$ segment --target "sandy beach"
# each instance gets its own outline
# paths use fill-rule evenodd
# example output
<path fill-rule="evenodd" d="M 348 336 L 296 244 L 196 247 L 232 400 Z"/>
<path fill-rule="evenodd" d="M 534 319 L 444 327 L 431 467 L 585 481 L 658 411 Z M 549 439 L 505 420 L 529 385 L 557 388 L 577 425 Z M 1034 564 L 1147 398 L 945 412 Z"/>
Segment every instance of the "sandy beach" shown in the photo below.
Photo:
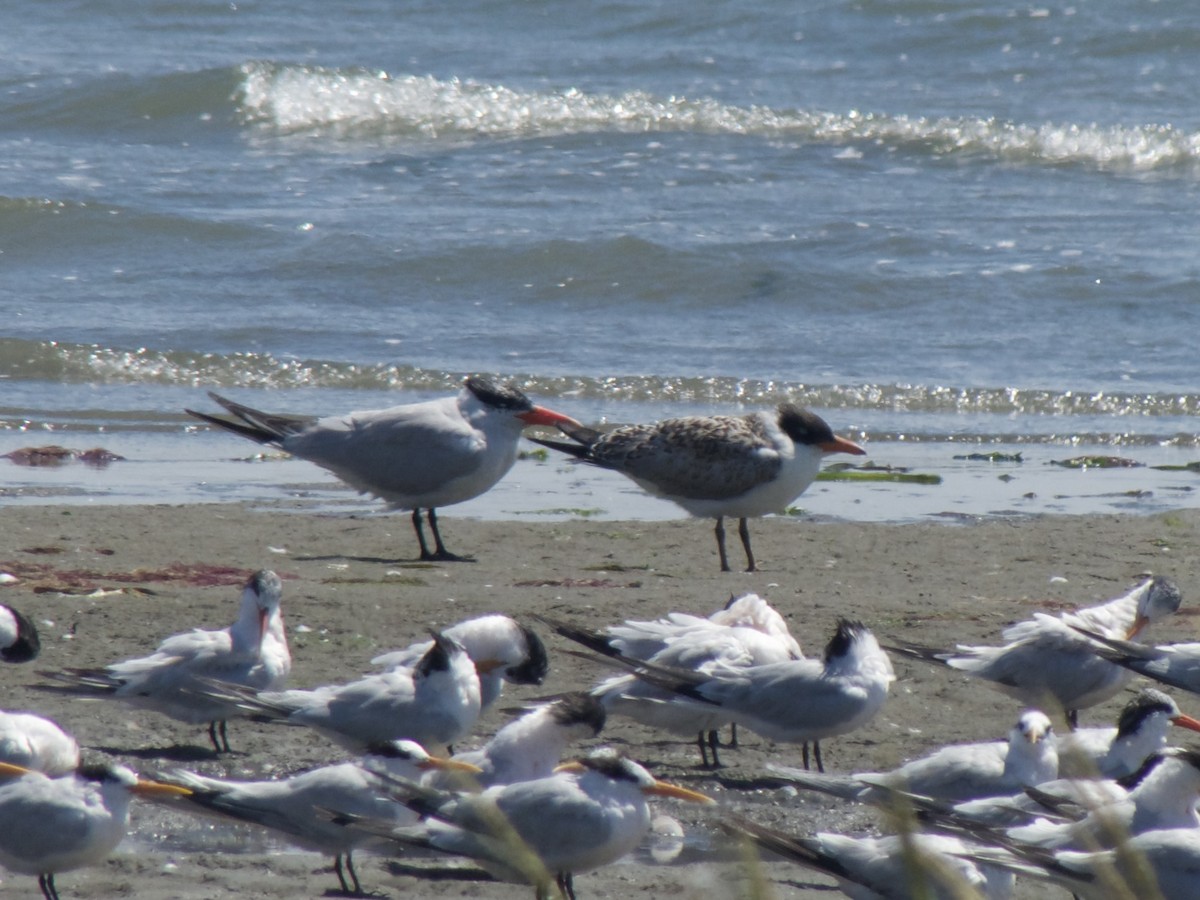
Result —
<path fill-rule="evenodd" d="M 266 777 L 345 757 L 341 750 L 309 730 L 232 721 L 229 731 L 236 753 L 214 758 L 203 730 L 113 703 L 84 702 L 31 690 L 41 670 L 100 665 L 147 653 L 165 636 L 194 627 L 224 627 L 233 619 L 241 582 L 251 569 L 272 568 L 284 579 L 284 609 L 294 662 L 292 687 L 349 681 L 370 670 L 371 657 L 421 637 L 427 630 L 492 610 L 520 617 L 537 612 L 599 627 L 628 618 L 650 619 L 676 609 L 707 615 L 733 596 L 754 590 L 780 609 L 807 654 L 819 654 L 840 616 L 861 619 L 883 638 L 938 646 L 995 641 L 1002 627 L 1039 609 L 1055 611 L 1116 597 L 1152 572 L 1174 579 L 1185 595 L 1182 612 L 1153 635 L 1160 642 L 1193 639 L 1200 511 L 1146 516 L 1071 516 L 993 519 L 955 524 L 852 524 L 770 518 L 752 523 L 759 573 L 719 573 L 709 523 L 697 520 L 638 522 L 484 522 L 445 514 L 442 531 L 452 549 L 477 555 L 471 564 L 412 564 L 413 542 L 408 515 L 317 515 L 293 508 L 213 504 L 188 506 L 30 507 L 6 509 L 0 568 L 17 579 L 0 590 L 0 598 L 35 618 L 44 647 L 34 664 L 1 668 L 7 707 L 47 714 L 77 736 L 90 760 L 119 760 L 147 774 L 181 765 L 233 777 Z M 337 882 L 319 855 L 294 851 L 260 833 L 142 806 L 135 808 L 133 833 L 105 866 L 64 874 L 57 880 L 64 897 L 325 896 Z M 1021 709 L 1015 702 L 962 676 L 895 659 L 898 680 L 881 715 L 865 729 L 823 744 L 826 767 L 836 773 L 888 768 L 946 742 L 1003 738 Z M 757 786 L 767 760 L 799 765 L 799 749 L 742 732 L 741 748 L 722 753 L 723 769 L 700 769 L 694 746 L 615 717 L 597 742 L 619 746 L 659 777 L 701 790 L 754 819 L 804 835 L 820 829 L 865 833 L 878 826 L 875 812 Z M 656 865 L 647 853 L 575 880 L 580 897 L 750 896 L 748 871 L 711 822 L 717 811 L 673 805 L 660 807 L 683 822 L 689 836 L 682 855 L 671 865 Z M 528 897 L 530 889 L 488 881 L 468 867 L 426 857 L 398 860 L 363 855 L 357 867 L 366 888 L 383 897 Z M 522 701 L 591 685 L 605 670 L 565 655 L 566 643 L 542 630 L 551 651 L 551 673 L 543 686 L 508 691 L 468 743 L 487 739 Z M 831 881 L 774 861 L 759 870 L 772 897 L 829 897 Z M 33 878 L 3 874 L 0 896 L 28 896 L 36 891 Z M 1125 697 L 1083 713 L 1083 724 L 1111 724 Z M 1182 709 L 1195 714 L 1200 700 L 1178 694 Z M 1020 896 L 1046 896 L 1045 890 L 1026 885 Z"/>

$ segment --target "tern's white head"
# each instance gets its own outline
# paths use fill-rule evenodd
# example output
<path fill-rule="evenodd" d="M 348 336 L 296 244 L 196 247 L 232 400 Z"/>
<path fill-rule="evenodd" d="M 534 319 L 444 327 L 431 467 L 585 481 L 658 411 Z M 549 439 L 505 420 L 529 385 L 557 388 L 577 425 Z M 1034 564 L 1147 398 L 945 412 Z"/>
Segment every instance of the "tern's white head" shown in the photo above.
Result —
<path fill-rule="evenodd" d="M 1009 734 L 1009 744 L 1005 759 L 1005 772 L 1024 785 L 1035 785 L 1058 777 L 1058 754 L 1051 721 L 1045 714 L 1038 710 L 1028 710 L 1022 714 Z"/>

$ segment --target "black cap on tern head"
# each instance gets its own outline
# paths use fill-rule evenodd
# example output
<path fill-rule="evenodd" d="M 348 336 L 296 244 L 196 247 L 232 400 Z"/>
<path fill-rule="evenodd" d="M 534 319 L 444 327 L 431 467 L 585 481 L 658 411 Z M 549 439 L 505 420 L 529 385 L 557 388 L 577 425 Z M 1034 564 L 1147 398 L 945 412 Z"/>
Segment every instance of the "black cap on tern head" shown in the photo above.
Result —
<path fill-rule="evenodd" d="M 826 646 L 824 657 L 826 664 L 835 658 L 843 656 L 847 653 L 854 642 L 864 633 L 868 630 L 862 622 L 843 619 L 838 619 L 837 628 L 835 633 Z"/>
<path fill-rule="evenodd" d="M 37 629 L 32 620 L 10 606 L 3 605 L 15 621 L 17 628 L 16 638 L 12 644 L 5 648 L 0 648 L 0 660 L 11 663 L 22 663 L 30 661 L 37 657 L 40 652 L 40 639 Z"/>
<path fill-rule="evenodd" d="M 459 644 L 451 638 L 437 631 L 430 631 L 433 641 L 433 645 L 421 658 L 417 664 L 416 669 L 417 676 L 426 677 L 436 671 L 448 671 L 451 667 L 451 654 L 455 652 L 465 652 Z"/>
<path fill-rule="evenodd" d="M 537 634 L 529 628 L 517 623 L 526 641 L 526 657 L 522 662 L 505 670 L 504 675 L 506 680 L 514 684 L 527 684 L 538 685 L 542 683 L 548 673 L 549 667 L 548 653 L 544 644 Z"/>
<path fill-rule="evenodd" d="M 1140 692 L 1126 704 L 1119 715 L 1117 727 L 1117 738 L 1125 737 L 1137 731 L 1148 717 L 1157 713 L 1162 713 L 1169 716 L 1178 714 L 1178 707 L 1169 696 L 1158 690 L 1147 688 Z"/>
<path fill-rule="evenodd" d="M 780 428 L 797 444 L 818 445 L 833 441 L 835 437 L 830 426 L 819 416 L 812 412 L 791 402 L 784 402 L 778 406 L 778 420 Z"/>
<path fill-rule="evenodd" d="M 523 412 L 533 409 L 533 404 L 526 395 L 519 390 L 508 386 L 498 386 L 480 376 L 474 375 L 467 378 L 466 386 L 479 401 L 495 409 Z"/>
<path fill-rule="evenodd" d="M 591 694 L 584 692 L 574 692 L 563 695 L 551 705 L 551 715 L 560 726 L 568 727 L 578 724 L 590 726 L 594 736 L 601 732 L 606 722 L 606 711 L 599 699 Z"/>

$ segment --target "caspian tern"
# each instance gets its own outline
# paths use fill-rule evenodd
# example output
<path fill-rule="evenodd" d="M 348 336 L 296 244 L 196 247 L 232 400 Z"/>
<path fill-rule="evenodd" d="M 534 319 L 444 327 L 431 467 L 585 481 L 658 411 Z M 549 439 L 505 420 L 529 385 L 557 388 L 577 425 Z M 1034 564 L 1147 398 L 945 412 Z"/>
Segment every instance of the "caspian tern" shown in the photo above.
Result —
<path fill-rule="evenodd" d="M 276 573 L 262 569 L 251 576 L 243 589 L 239 617 L 230 627 L 216 631 L 194 630 L 169 637 L 149 656 L 116 663 L 101 669 L 70 669 L 42 674 L 66 685 L 37 685 L 41 689 L 90 698 L 115 698 L 140 708 L 152 709 L 185 723 L 209 722 L 209 737 L 216 752 L 229 751 L 225 721 L 238 713 L 227 703 L 203 696 L 204 682 L 220 681 L 254 690 L 275 690 L 282 687 L 292 666 L 280 607 L 282 584 Z"/>
<path fill-rule="evenodd" d="M 535 708 L 504 726 L 481 749 L 457 753 L 452 759 L 478 768 L 476 780 L 483 787 L 533 780 L 552 774 L 567 747 L 579 741 L 597 737 L 605 725 L 605 709 L 597 699 L 586 693 L 570 693 Z M 461 790 L 461 779 L 453 781 L 454 773 L 430 772 L 423 781 L 428 784 Z"/>
<path fill-rule="evenodd" d="M 981 679 L 1024 704 L 1056 712 L 1063 709 L 1070 727 L 1076 727 L 1078 710 L 1109 700 L 1127 684 L 1132 674 L 1095 654 L 1089 641 L 1073 629 L 1077 626 L 1103 635 L 1127 640 L 1144 634 L 1146 628 L 1176 612 L 1182 599 L 1178 588 L 1167 579 L 1156 575 L 1121 597 L 1098 606 L 1065 613 L 1058 617 L 1035 612 L 1034 618 L 1006 628 L 1001 634 L 1007 643 L 1001 646 L 958 646 L 956 652 L 919 647 L 888 646 L 893 651 L 960 670 Z"/>
<path fill-rule="evenodd" d="M 401 668 L 368 676 L 347 684 L 277 692 L 257 692 L 210 683 L 201 693 L 222 703 L 234 705 L 251 718 L 312 727 L 347 749 L 359 753 L 384 742 L 404 739 L 414 741 L 427 748 L 444 747 L 468 734 L 480 715 L 480 689 L 474 663 L 459 643 L 435 631 L 432 646 L 412 669 Z"/>
<path fill-rule="evenodd" d="M 51 777 L 58 777 L 75 771 L 80 763 L 80 750 L 77 741 L 50 720 L 31 713 L 11 712 L 0 712 L 0 762 L 38 771 Z"/>
<path fill-rule="evenodd" d="M 126 767 L 85 767 L 72 774 L 57 778 L 0 762 L 0 866 L 16 873 L 37 876 L 44 900 L 58 900 L 55 874 L 99 863 L 116 847 L 126 833 L 130 800 L 135 796 L 186 795 L 183 788 L 142 779 Z"/>
<path fill-rule="evenodd" d="M 739 532 L 747 560 L 747 571 L 757 571 L 746 519 L 781 512 L 816 479 L 823 456 L 832 453 L 866 454 L 860 445 L 835 435 L 824 420 L 808 410 L 786 401 L 771 412 L 761 411 L 742 416 L 724 415 L 668 419 L 657 423 L 621 426 L 605 433 L 568 421 L 557 426 L 576 443 L 534 438 L 536 442 L 592 464 L 623 473 L 650 494 L 674 502 L 695 517 L 716 518 L 715 534 L 722 572 L 730 570 L 725 547 L 724 517 L 739 517 Z"/>
<path fill-rule="evenodd" d="M 343 892 L 362 896 L 363 891 L 353 863 L 352 851 L 372 836 L 333 823 L 324 810 L 336 810 L 398 825 L 415 825 L 418 816 L 403 805 L 383 795 L 385 784 L 378 773 L 415 780 L 424 772 L 443 770 L 471 773 L 479 771 L 474 766 L 429 755 L 420 745 L 410 741 L 395 741 L 374 748 L 359 760 L 328 765 L 275 780 L 237 781 L 215 778 L 184 770 L 173 771 L 163 780 L 189 790 L 184 805 L 197 811 L 259 825 L 279 833 L 298 847 L 334 857 L 334 868 Z"/>
<path fill-rule="evenodd" d="M 851 776 L 816 775 L 789 767 L 769 765 L 770 771 L 793 784 L 850 800 L 885 805 L 895 789 L 941 801 L 954 802 L 1011 794 L 1057 777 L 1058 759 L 1050 720 L 1041 711 L 1031 710 L 1022 714 L 1010 732 L 1008 742 L 990 742 L 949 745 L 888 772 L 855 774 Z"/>
<path fill-rule="evenodd" d="M 422 560 L 453 561 L 463 559 L 445 550 L 437 522 L 435 509 L 467 501 L 488 491 L 514 466 L 522 429 L 532 425 L 573 427 L 579 424 L 569 417 L 533 404 L 519 389 L 495 385 L 480 376 L 470 376 L 456 396 L 376 410 L 358 411 L 336 416 L 317 417 L 265 413 L 210 392 L 209 397 L 233 415 L 233 420 L 188 409 L 190 415 L 246 438 L 275 447 L 327 469 L 357 491 L 382 499 L 390 509 L 411 510 Z M 436 547 L 433 553 L 427 548 L 420 511 L 425 510 Z"/>
<path fill-rule="evenodd" d="M 636 848 L 648 831 L 652 820 L 646 799 L 655 796 L 712 804 L 708 796 L 655 779 L 644 767 L 607 749 L 601 749 L 578 761 L 560 766 L 554 774 L 543 778 L 490 788 L 480 794 L 457 795 L 406 783 L 395 784 L 396 796 L 427 819 L 423 827 L 408 829 L 381 828 L 368 821 L 342 817 L 351 827 L 367 828 L 399 843 L 421 846 L 472 859 L 500 880 L 535 885 L 542 897 L 554 883 L 569 898 L 574 898 L 573 876 L 615 862 Z"/>
<path fill-rule="evenodd" d="M 443 634 L 461 644 L 475 664 L 480 683 L 482 711 L 489 709 L 501 695 L 503 684 L 541 685 L 549 669 L 549 661 L 544 644 L 533 630 L 502 614 L 489 614 L 460 622 L 443 630 Z M 390 669 L 411 668 L 432 647 L 432 641 L 424 639 L 405 648 L 380 655 L 371 660 L 372 664 Z"/>
<path fill-rule="evenodd" d="M 877 837 L 859 837 L 821 832 L 812 838 L 790 835 L 735 815 L 729 815 L 719 822 L 725 830 L 785 859 L 823 873 L 834 879 L 843 893 L 854 900 L 898 900 L 902 898 L 925 897 L 937 900 L 956 900 L 963 897 L 980 897 L 1006 900 L 1012 894 L 1013 875 L 1001 868 L 964 859 L 973 848 L 957 837 L 918 833 Z"/>
<path fill-rule="evenodd" d="M 841 619 L 820 660 L 810 658 L 757 666 L 716 665 L 703 673 L 626 658 L 604 641 L 597 642 L 594 633 L 540 616 L 562 636 L 576 641 L 612 659 L 649 684 L 670 691 L 701 709 L 714 706 L 724 717 L 773 741 L 804 744 L 804 763 L 808 763 L 807 744 L 813 743 L 818 770 L 823 771 L 819 740 L 853 731 L 873 719 L 882 707 L 895 676 L 888 656 L 884 653 L 869 628 L 859 622 Z"/>
<path fill-rule="evenodd" d="M 30 661 L 38 656 L 40 649 L 40 640 L 36 626 L 31 620 L 14 608 L 6 604 L 0 604 L 0 661 L 10 663 L 21 663 Z"/>
<path fill-rule="evenodd" d="M 1163 692 L 1147 687 L 1133 697 L 1122 710 L 1116 727 L 1082 728 L 1059 737 L 1060 774 L 1088 777 L 1120 778 L 1137 771 L 1148 757 L 1166 747 L 1169 729 L 1174 726 L 1200 732 L 1200 721 L 1182 713 L 1174 700 Z"/>
<path fill-rule="evenodd" d="M 609 645 L 627 658 L 646 661 L 659 666 L 707 672 L 719 665 L 736 666 L 762 665 L 804 658 L 798 642 L 792 637 L 782 616 L 756 593 L 732 599 L 726 607 L 705 618 L 676 612 L 656 621 L 629 621 L 606 629 Z M 696 735 L 703 766 L 709 766 L 709 750 L 713 767 L 720 767 L 717 728 L 733 719 L 709 705 L 702 707 L 679 698 L 675 693 L 650 684 L 631 673 L 603 680 L 593 690 L 609 712 L 628 716 L 645 725 L 683 735 Z"/>

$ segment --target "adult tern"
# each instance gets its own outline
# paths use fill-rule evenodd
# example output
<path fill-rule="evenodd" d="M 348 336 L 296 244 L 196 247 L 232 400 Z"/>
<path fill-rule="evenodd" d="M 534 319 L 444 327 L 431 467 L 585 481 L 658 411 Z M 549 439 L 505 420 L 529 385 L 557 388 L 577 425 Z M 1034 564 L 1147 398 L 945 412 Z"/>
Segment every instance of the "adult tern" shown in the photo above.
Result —
<path fill-rule="evenodd" d="M 533 403 L 517 388 L 496 385 L 481 376 L 470 376 L 457 396 L 386 408 L 322 417 L 265 413 L 210 392 L 209 397 L 233 415 L 232 419 L 187 409 L 191 416 L 262 444 L 271 445 L 323 467 L 355 489 L 383 500 L 389 509 L 410 510 L 422 560 L 453 561 L 463 559 L 447 551 L 439 531 L 435 509 L 479 497 L 495 485 L 513 466 L 522 429 L 531 425 L 576 427 L 577 421 Z M 428 549 L 421 518 L 424 509 L 436 548 Z"/>
<path fill-rule="evenodd" d="M 604 727 L 606 716 L 603 704 L 587 693 L 570 693 L 533 709 L 505 725 L 481 749 L 456 753 L 453 759 L 477 768 L 476 781 L 483 787 L 532 780 L 550 775 L 559 763 L 567 747 L 581 740 L 595 738 Z M 462 779 L 454 780 L 455 774 L 434 771 L 425 776 L 425 783 L 460 789 Z"/>
<path fill-rule="evenodd" d="M 674 502 L 695 517 L 716 518 L 715 532 L 721 571 L 730 571 L 725 544 L 724 517 L 736 517 L 749 571 L 757 571 L 746 519 L 784 511 L 816 478 L 823 456 L 833 453 L 866 454 L 862 446 L 834 434 L 828 424 L 815 413 L 787 401 L 771 412 L 761 411 L 742 416 L 721 415 L 674 418 L 651 424 L 626 425 L 603 433 L 569 421 L 558 426 L 574 443 L 536 438 L 536 442 L 592 464 L 623 473 L 650 494 Z"/>
<path fill-rule="evenodd" d="M 804 744 L 804 763 L 808 764 L 808 744 L 813 743 L 817 768 L 824 771 L 819 743 L 822 739 L 851 732 L 873 719 L 883 706 L 895 676 L 889 658 L 864 624 L 840 618 L 822 659 L 808 658 L 764 665 L 732 666 L 719 664 L 704 672 L 670 668 L 625 657 L 604 641 L 597 642 L 594 633 L 542 617 L 561 635 L 599 652 L 648 683 L 671 692 L 703 709 L 714 708 L 729 720 L 773 741 Z"/>
<path fill-rule="evenodd" d="M 12 872 L 37 876 L 44 900 L 58 900 L 55 874 L 99 863 L 117 846 L 127 831 L 129 804 L 134 796 L 156 797 L 187 795 L 186 789 L 141 778 L 123 766 L 80 768 L 76 773 L 58 778 L 0 762 L 0 865 Z"/>
<path fill-rule="evenodd" d="M 719 665 L 738 666 L 762 665 L 804 658 L 798 642 L 792 637 L 782 616 L 759 595 L 750 593 L 736 598 L 706 618 L 674 612 L 657 621 L 630 621 L 606 628 L 609 646 L 627 658 L 642 660 L 658 666 L 706 672 Z M 628 716 L 651 728 L 664 729 L 680 735 L 696 735 L 703 766 L 709 766 L 720 767 L 717 727 L 733 720 L 711 705 L 699 706 L 678 697 L 674 692 L 652 685 L 631 673 L 603 680 L 592 691 L 611 713 Z"/>
<path fill-rule="evenodd" d="M 543 897 L 553 883 L 569 898 L 574 898 L 573 876 L 615 862 L 636 848 L 650 828 L 651 817 L 647 799 L 654 796 L 711 804 L 708 796 L 655 779 L 644 767 L 607 749 L 598 750 L 582 759 L 559 767 L 555 773 L 543 778 L 490 788 L 480 794 L 459 795 L 403 783 L 394 786 L 398 797 L 426 818 L 425 826 L 412 829 L 379 828 L 372 822 L 341 817 L 351 827 L 365 827 L 399 843 L 421 846 L 472 859 L 500 880 L 534 885 Z"/>
<path fill-rule="evenodd" d="M 80 763 L 80 750 L 77 741 L 51 720 L 31 713 L 15 712 L 0 712 L 0 762 L 35 770 L 52 777 L 58 777 L 75 771 Z"/>
<path fill-rule="evenodd" d="M 503 614 L 487 614 L 460 622 L 443 630 L 445 636 L 461 644 L 475 665 L 480 684 L 482 710 L 488 710 L 501 695 L 503 684 L 540 685 L 549 671 L 549 659 L 543 642 L 532 629 Z M 371 660 L 372 664 L 390 669 L 411 668 L 432 646 L 432 640 L 418 641 L 405 648 L 380 655 Z"/>
<path fill-rule="evenodd" d="M 398 825 L 416 824 L 417 816 L 410 809 L 384 795 L 386 783 L 379 773 L 410 779 L 420 778 L 423 772 L 444 771 L 473 774 L 479 769 L 469 764 L 431 756 L 413 741 L 395 741 L 373 748 L 359 760 L 328 765 L 275 780 L 239 781 L 216 778 L 180 769 L 164 776 L 164 781 L 188 789 L 184 806 L 203 813 L 259 825 L 279 833 L 298 847 L 334 857 L 333 869 L 344 892 L 362 896 L 363 891 L 353 863 L 353 851 L 372 836 L 333 823 L 324 811 L 333 809 Z"/>
<path fill-rule="evenodd" d="M 21 663 L 30 661 L 38 656 L 40 649 L 40 641 L 37 629 L 33 621 L 8 604 L 0 604 L 0 661 L 10 663 Z"/>
<path fill-rule="evenodd" d="M 851 800 L 885 805 L 897 790 L 948 802 L 954 802 L 1010 794 L 1055 778 L 1058 770 L 1058 758 L 1050 720 L 1041 711 L 1031 710 L 1022 714 L 1010 732 L 1008 741 L 949 745 L 888 772 L 862 773 L 849 776 L 816 775 L 789 767 L 769 765 L 770 771 L 795 785 Z"/>
<path fill-rule="evenodd" d="M 1174 699 L 1162 692 L 1152 688 L 1146 688 L 1130 699 L 1121 712 L 1116 727 L 1081 728 L 1059 737 L 1060 774 L 1087 777 L 1121 778 L 1137 771 L 1148 757 L 1166 747 L 1170 728 L 1174 726 L 1195 732 L 1200 731 L 1200 720 L 1182 713 Z"/>
<path fill-rule="evenodd" d="M 239 617 L 229 628 L 211 631 L 195 630 L 168 637 L 150 656 L 114 663 L 102 669 L 73 669 L 43 673 L 62 685 L 38 685 L 39 689 L 62 692 L 88 698 L 115 698 L 137 707 L 154 710 L 185 723 L 209 722 L 209 738 L 216 752 L 229 751 L 225 720 L 238 713 L 229 703 L 206 696 L 202 689 L 207 682 L 220 681 L 254 690 L 276 690 L 282 687 L 292 666 L 280 607 L 282 584 L 276 573 L 262 569 L 251 576 L 243 588 Z"/>
<path fill-rule="evenodd" d="M 972 848 L 967 842 L 952 836 L 916 832 L 878 837 L 859 837 L 830 833 L 819 833 L 811 838 L 791 835 L 762 825 L 732 813 L 719 822 L 729 834 L 746 839 L 765 851 L 832 877 L 842 892 L 855 900 L 897 900 L 901 898 L 924 897 L 946 900 L 975 896 L 1007 900 L 1012 891 L 1013 875 L 999 867 L 963 858 Z"/>
<path fill-rule="evenodd" d="M 312 727 L 347 749 L 360 753 L 386 741 L 405 739 L 415 741 L 427 748 L 444 747 L 468 734 L 480 715 L 480 687 L 474 664 L 459 643 L 436 632 L 428 652 L 410 669 L 401 668 L 367 676 L 353 682 L 310 689 L 260 693 L 209 683 L 202 695 L 237 707 L 243 714 L 255 719 Z"/>
<path fill-rule="evenodd" d="M 1088 628 L 1076 627 L 1077 632 L 1091 641 L 1092 652 L 1109 662 L 1167 685 L 1194 693 L 1200 693 L 1200 643 L 1192 642 L 1150 646 L 1104 634 Z"/>
<path fill-rule="evenodd" d="M 1128 640 L 1144 634 L 1146 628 L 1178 611 L 1182 597 L 1177 587 L 1165 577 L 1154 576 L 1122 596 L 1103 604 L 1055 616 L 1035 612 L 1034 618 L 1006 628 L 1001 634 L 1007 643 L 1000 646 L 958 646 L 954 652 L 913 646 L 889 646 L 892 651 L 959 670 L 981 679 L 1024 704 L 1055 712 L 1063 710 L 1072 729 L 1078 724 L 1078 711 L 1112 698 L 1128 683 L 1131 673 L 1093 653 L 1091 643 L 1074 629 L 1078 626 L 1105 636 Z"/>

